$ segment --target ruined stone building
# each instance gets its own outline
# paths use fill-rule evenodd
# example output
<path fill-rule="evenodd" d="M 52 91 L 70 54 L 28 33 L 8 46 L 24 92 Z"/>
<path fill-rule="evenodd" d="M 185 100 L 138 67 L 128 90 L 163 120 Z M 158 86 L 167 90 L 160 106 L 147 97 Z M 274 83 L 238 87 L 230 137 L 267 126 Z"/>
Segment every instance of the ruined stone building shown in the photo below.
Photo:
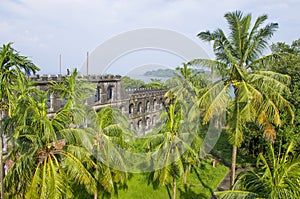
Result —
<path fill-rule="evenodd" d="M 104 107 L 109 106 L 121 110 L 122 114 L 126 116 L 131 125 L 131 128 L 135 129 L 141 136 L 151 131 L 158 120 L 159 116 L 159 112 L 163 107 L 164 95 L 167 90 L 157 89 L 148 89 L 144 88 L 134 89 L 126 89 L 122 88 L 121 81 L 121 76 L 108 75 L 100 76 L 92 75 L 87 76 L 80 76 L 77 78 L 86 78 L 90 82 L 94 83 L 96 87 L 96 93 L 87 103 L 93 106 L 93 108 L 97 111 Z M 31 76 L 32 80 L 36 82 L 38 88 L 43 90 L 47 90 L 47 86 L 50 81 L 60 81 L 62 76 L 51 75 L 47 76 L 45 75 L 43 76 Z M 57 96 L 49 95 L 49 112 L 53 113 L 64 105 L 64 100 Z"/>

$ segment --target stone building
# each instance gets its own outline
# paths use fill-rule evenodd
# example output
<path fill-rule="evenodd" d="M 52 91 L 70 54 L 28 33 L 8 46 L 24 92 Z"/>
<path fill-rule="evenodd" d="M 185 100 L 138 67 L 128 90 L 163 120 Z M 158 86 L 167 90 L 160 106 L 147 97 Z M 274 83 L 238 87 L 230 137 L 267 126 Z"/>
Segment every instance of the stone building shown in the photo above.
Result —
<path fill-rule="evenodd" d="M 90 98 L 87 103 L 92 106 L 97 111 L 104 107 L 109 106 L 116 108 L 122 111 L 123 115 L 125 115 L 130 123 L 132 128 L 136 130 L 141 136 L 151 131 L 157 122 L 159 117 L 159 112 L 163 107 L 164 95 L 167 90 L 157 89 L 140 88 L 138 89 L 123 89 L 121 83 L 121 76 L 117 75 L 104 75 L 102 76 L 90 75 L 88 76 L 80 76 L 77 78 L 84 78 L 95 84 L 96 90 L 95 95 Z M 50 81 L 60 81 L 62 77 L 55 75 L 45 75 L 41 76 L 30 76 L 36 83 L 38 88 L 44 90 L 48 89 L 47 85 L 48 85 Z M 49 95 L 49 114 L 54 113 L 65 104 L 64 100 L 57 96 Z"/>

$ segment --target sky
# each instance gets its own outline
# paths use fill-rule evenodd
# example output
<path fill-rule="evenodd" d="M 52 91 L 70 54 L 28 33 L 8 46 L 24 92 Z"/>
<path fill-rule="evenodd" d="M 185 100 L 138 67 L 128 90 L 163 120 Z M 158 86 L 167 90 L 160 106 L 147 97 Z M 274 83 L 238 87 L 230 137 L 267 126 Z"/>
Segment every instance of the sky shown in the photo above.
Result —
<path fill-rule="evenodd" d="M 288 43 L 300 38 L 300 0 L 229 0 L 225 1 L 213 0 L 100 0 L 0 0 L 0 45 L 13 41 L 13 48 L 29 58 L 41 69 L 40 74 L 58 74 L 60 70 L 60 54 L 63 73 L 68 68 L 82 68 L 86 59 L 86 53 L 92 54 L 95 49 L 106 41 L 125 32 L 143 28 L 155 28 L 171 30 L 183 35 L 195 42 L 205 50 L 209 56 L 213 56 L 210 45 L 199 40 L 196 36 L 199 32 L 218 28 L 227 29 L 224 14 L 230 11 L 240 10 L 244 13 L 252 13 L 253 19 L 263 14 L 268 14 L 268 23 L 273 22 L 279 23 L 279 29 L 274 35 L 271 42 L 282 41 Z M 137 63 L 128 59 L 120 60 L 114 65 L 145 65 L 151 62 L 151 57 L 134 53 L 130 55 L 132 60 L 136 58 L 147 57 L 144 61 Z M 161 57 L 166 56 L 168 61 L 173 58 L 162 53 Z M 169 64 L 178 64 L 171 60 Z M 157 55 L 152 55 L 153 60 Z M 178 62 L 182 61 L 175 58 Z M 117 68 L 114 72 L 118 72 Z"/>

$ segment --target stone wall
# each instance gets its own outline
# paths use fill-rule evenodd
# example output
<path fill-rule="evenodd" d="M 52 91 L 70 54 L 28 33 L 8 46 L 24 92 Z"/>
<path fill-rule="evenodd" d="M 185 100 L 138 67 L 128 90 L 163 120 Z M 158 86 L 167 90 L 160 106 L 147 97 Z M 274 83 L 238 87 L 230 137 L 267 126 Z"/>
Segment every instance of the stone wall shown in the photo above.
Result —
<path fill-rule="evenodd" d="M 80 76 L 77 78 L 83 78 L 95 84 L 96 92 L 87 102 L 90 105 L 97 111 L 106 106 L 110 106 L 121 110 L 124 115 L 128 118 L 132 128 L 136 130 L 141 135 L 145 134 L 151 131 L 157 122 L 159 117 L 159 112 L 163 107 L 164 95 L 167 90 L 160 90 L 148 88 L 130 89 L 123 89 L 121 83 L 121 76 L 107 75 L 102 76 L 90 75 L 88 76 Z M 56 75 L 43 75 L 41 76 L 31 76 L 31 79 L 35 81 L 38 88 L 47 91 L 50 81 L 61 81 L 62 76 Z M 49 112 L 51 115 L 64 105 L 65 101 L 58 96 L 50 95 L 49 98 Z"/>

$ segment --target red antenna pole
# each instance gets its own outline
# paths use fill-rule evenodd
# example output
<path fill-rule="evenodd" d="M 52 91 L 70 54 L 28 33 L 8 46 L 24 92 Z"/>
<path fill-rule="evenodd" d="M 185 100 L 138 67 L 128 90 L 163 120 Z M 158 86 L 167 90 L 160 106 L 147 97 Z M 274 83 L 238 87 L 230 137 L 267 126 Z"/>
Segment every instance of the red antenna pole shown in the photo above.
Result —
<path fill-rule="evenodd" d="M 88 62 L 89 52 L 87 52 L 86 63 L 86 74 L 88 77 Z"/>

